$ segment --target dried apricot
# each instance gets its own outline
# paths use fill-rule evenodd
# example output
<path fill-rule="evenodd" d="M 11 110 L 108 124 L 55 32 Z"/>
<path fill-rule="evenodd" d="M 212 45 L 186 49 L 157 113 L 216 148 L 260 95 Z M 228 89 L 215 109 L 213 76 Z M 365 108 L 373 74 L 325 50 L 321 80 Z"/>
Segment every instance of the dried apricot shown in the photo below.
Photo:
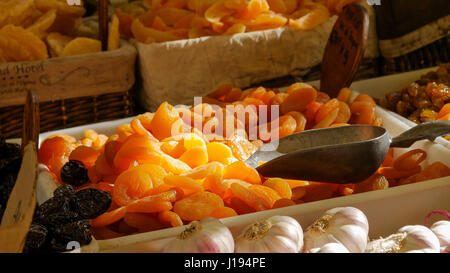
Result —
<path fill-rule="evenodd" d="M 198 192 L 203 191 L 203 188 L 201 184 L 197 182 L 193 179 L 185 176 L 169 175 L 167 175 L 164 179 L 164 183 L 173 187 L 177 187 L 181 188 L 186 196 Z"/>
<path fill-rule="evenodd" d="M 189 171 L 182 173 L 181 176 L 185 176 L 194 179 L 202 179 L 210 175 L 212 175 L 216 174 L 221 176 L 223 173 L 224 165 L 218 162 L 214 161 L 201 166 L 199 166 Z"/>
<path fill-rule="evenodd" d="M 209 216 L 216 209 L 224 206 L 223 200 L 217 195 L 213 193 L 205 191 L 200 192 L 196 193 L 189 196 L 176 202 L 174 206 L 173 211 L 179 215 L 181 219 L 188 221 L 201 220 Z"/>
<path fill-rule="evenodd" d="M 250 189 L 243 186 L 238 183 L 232 183 L 230 187 L 231 191 L 232 191 L 233 195 L 237 197 L 246 203 L 251 207 L 257 211 L 260 211 L 265 210 L 271 208 L 271 205 L 267 200 L 260 196 Z"/>
<path fill-rule="evenodd" d="M 426 151 L 425 151 L 421 149 L 414 149 L 412 150 L 407 152 L 398 157 L 393 163 L 393 167 L 398 170 L 403 171 L 405 171 L 416 168 L 420 163 L 426 159 L 427 155 Z"/>
<path fill-rule="evenodd" d="M 94 165 L 94 164 L 101 152 L 101 150 L 98 150 L 90 147 L 84 146 L 78 146 L 77 148 L 70 153 L 69 160 L 75 160 L 80 161 L 84 164 L 86 168 L 88 168 Z"/>
<path fill-rule="evenodd" d="M 208 154 L 205 148 L 201 147 L 195 147 L 188 150 L 181 155 L 179 159 L 180 160 L 184 162 L 192 168 L 206 164 L 208 161 Z"/>
<path fill-rule="evenodd" d="M 90 220 L 90 223 L 92 227 L 102 227 L 107 226 L 118 221 L 124 217 L 126 213 L 126 207 L 120 207 L 116 209 L 105 213 L 101 215 L 94 219 Z"/>
<path fill-rule="evenodd" d="M 224 168 L 224 174 L 223 178 L 226 179 L 239 179 L 248 182 L 252 184 L 261 184 L 261 179 L 258 172 L 253 168 L 244 162 L 242 161 L 237 161 L 229 165 Z"/>
<path fill-rule="evenodd" d="M 153 188 L 153 184 L 151 179 L 149 175 L 143 171 L 139 170 L 130 170 L 122 173 L 118 176 L 115 182 L 114 186 L 113 199 L 118 205 L 123 206 L 127 205 L 132 201 L 150 195 Z"/>
<path fill-rule="evenodd" d="M 302 112 L 306 110 L 308 105 L 309 104 L 316 99 L 317 93 L 317 91 L 313 88 L 308 87 L 304 88 L 296 89 L 281 103 L 280 108 L 280 110 L 281 114 L 285 114 L 292 111 Z"/>
<path fill-rule="evenodd" d="M 238 215 L 235 210 L 229 207 L 220 207 L 216 209 L 208 216 L 213 217 L 219 219 L 231 217 L 236 216 Z"/>
<path fill-rule="evenodd" d="M 182 121 L 177 112 L 173 107 L 166 102 L 165 102 L 160 105 L 156 111 L 151 124 L 152 128 L 158 129 L 153 132 L 156 138 L 160 140 L 172 136 L 182 133 Z"/>
<path fill-rule="evenodd" d="M 290 199 L 285 198 L 281 198 L 276 201 L 275 202 L 272 207 L 272 209 L 280 208 L 282 207 L 286 207 L 294 205 L 296 205 L 296 203 Z"/>
<path fill-rule="evenodd" d="M 292 195 L 292 191 L 290 185 L 284 180 L 280 178 L 269 178 L 262 184 L 276 191 L 281 198 L 284 198 L 291 199 Z"/>
<path fill-rule="evenodd" d="M 163 211 L 159 213 L 158 214 L 158 220 L 163 223 L 167 223 L 170 226 L 174 227 L 183 225 L 183 221 L 181 219 L 178 214 L 172 211 Z"/>

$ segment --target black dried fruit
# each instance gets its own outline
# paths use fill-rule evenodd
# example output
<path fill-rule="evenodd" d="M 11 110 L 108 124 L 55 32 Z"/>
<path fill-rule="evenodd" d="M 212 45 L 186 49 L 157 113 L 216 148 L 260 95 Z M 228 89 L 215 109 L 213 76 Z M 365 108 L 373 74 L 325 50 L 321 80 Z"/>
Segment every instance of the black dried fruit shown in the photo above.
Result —
<path fill-rule="evenodd" d="M 72 198 L 76 194 L 76 190 L 70 185 L 65 185 L 58 187 L 54 192 L 54 197 L 63 197 Z"/>
<path fill-rule="evenodd" d="M 80 221 L 73 222 L 56 229 L 54 232 L 54 236 L 58 241 L 66 244 L 66 247 L 69 242 L 73 241 L 80 244 L 80 246 L 88 244 L 91 242 L 92 238 L 90 231 L 90 225 L 89 220 L 78 220 Z"/>
<path fill-rule="evenodd" d="M 109 192 L 100 190 L 95 188 L 89 188 L 78 191 L 76 194 L 77 204 L 77 211 L 80 216 L 84 219 L 92 219 L 96 218 L 106 212 L 109 208 L 111 204 L 112 200 L 111 194 Z"/>
<path fill-rule="evenodd" d="M 53 197 L 41 204 L 36 211 L 34 218 L 35 222 L 45 225 L 48 227 L 54 227 L 62 225 L 81 219 L 76 211 L 74 199 L 65 197 L 57 196 L 59 197 Z"/>
<path fill-rule="evenodd" d="M 47 237 L 48 231 L 46 227 L 38 224 L 33 223 L 30 227 L 26 240 L 25 247 L 29 249 L 37 249 L 42 247 L 46 241 Z"/>
<path fill-rule="evenodd" d="M 61 180 L 66 183 L 75 186 L 81 186 L 89 181 L 89 176 L 88 178 L 87 170 L 82 162 L 74 160 L 71 160 L 65 164 L 61 170 Z"/>

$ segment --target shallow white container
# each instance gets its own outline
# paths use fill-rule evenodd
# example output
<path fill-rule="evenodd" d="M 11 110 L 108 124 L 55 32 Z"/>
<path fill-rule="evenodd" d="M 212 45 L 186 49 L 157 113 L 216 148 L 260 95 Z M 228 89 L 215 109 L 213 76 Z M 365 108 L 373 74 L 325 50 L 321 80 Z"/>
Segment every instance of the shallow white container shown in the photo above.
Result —
<path fill-rule="evenodd" d="M 256 220 L 266 218 L 273 215 L 287 215 L 296 218 L 304 229 L 325 211 L 334 207 L 351 206 L 361 209 L 368 217 L 370 228 L 369 234 L 371 238 L 388 235 L 404 225 L 411 224 L 423 224 L 426 215 L 433 210 L 443 210 L 450 211 L 450 176 L 437 179 L 375 191 L 302 204 L 278 209 L 270 210 L 228 218 L 222 220 L 236 235 L 242 228 Z M 165 238 L 172 237 L 180 233 L 185 227 L 178 227 L 132 235 L 114 239 L 95 241 L 88 247 L 83 247 L 81 251 L 120 252 L 154 252 L 158 251 Z M 407 85 L 423 72 L 413 72 L 388 77 L 393 86 L 388 87 L 386 77 L 354 83 L 353 90 L 377 97 L 378 87 L 373 87 L 374 84 L 383 84 L 383 89 L 396 90 L 395 82 L 402 87 Z M 419 141 L 407 149 L 395 148 L 394 157 L 411 149 L 420 148 L 426 150 L 428 155 L 426 160 L 422 164 L 426 166 L 438 160 L 450 166 L 450 150 L 437 142 Z M 90 128 L 107 135 L 113 134 L 118 125 L 131 122 L 131 118 L 118 120 L 44 133 L 40 135 L 40 142 L 50 135 L 62 133 L 79 138 L 83 136 L 83 131 Z M 391 112 L 378 107 L 376 111 L 378 116 L 382 117 L 384 125 L 388 130 L 391 137 L 396 136 L 411 127 Z M 42 193 L 50 196 L 52 192 Z M 400 83 L 403 78 L 404 82 Z"/>

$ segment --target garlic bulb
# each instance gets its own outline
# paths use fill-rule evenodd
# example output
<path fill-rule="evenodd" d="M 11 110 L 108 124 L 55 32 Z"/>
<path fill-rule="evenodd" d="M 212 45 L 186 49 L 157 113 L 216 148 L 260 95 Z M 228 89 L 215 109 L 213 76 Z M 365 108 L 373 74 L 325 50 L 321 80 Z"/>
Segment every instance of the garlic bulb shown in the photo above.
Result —
<path fill-rule="evenodd" d="M 441 221 L 435 222 L 430 228 L 432 232 L 436 235 L 439 241 L 440 245 L 440 252 L 443 253 L 450 253 L 450 221 L 443 220 Z"/>
<path fill-rule="evenodd" d="M 329 243 L 327 244 L 326 244 L 320 248 L 311 249 L 310 252 L 311 253 L 350 253 L 342 244 L 338 243 Z"/>
<path fill-rule="evenodd" d="M 233 237 L 229 229 L 221 222 L 215 218 L 208 217 L 200 221 L 194 221 L 182 232 L 175 238 L 169 241 L 163 249 L 163 252 L 168 253 L 234 253 L 234 242 Z"/>
<path fill-rule="evenodd" d="M 368 245 L 366 251 L 368 253 L 439 253 L 439 241 L 438 239 L 431 230 L 424 226 L 418 225 L 409 225 L 401 228 L 396 233 L 384 238 L 379 238 L 381 239 L 371 241 Z"/>
<path fill-rule="evenodd" d="M 304 234 L 304 251 L 307 252 L 316 251 L 329 243 L 339 243 L 351 253 L 362 252 L 366 249 L 368 238 L 368 233 L 369 227 L 367 219 L 363 212 L 353 207 L 339 207 L 327 211 L 324 215 L 307 228 Z"/>
<path fill-rule="evenodd" d="M 273 216 L 265 220 L 256 222 L 246 227 L 242 233 L 235 240 L 235 253 L 297 253 L 301 251 L 303 246 L 303 230 L 299 223 L 294 219 L 288 216 Z"/>

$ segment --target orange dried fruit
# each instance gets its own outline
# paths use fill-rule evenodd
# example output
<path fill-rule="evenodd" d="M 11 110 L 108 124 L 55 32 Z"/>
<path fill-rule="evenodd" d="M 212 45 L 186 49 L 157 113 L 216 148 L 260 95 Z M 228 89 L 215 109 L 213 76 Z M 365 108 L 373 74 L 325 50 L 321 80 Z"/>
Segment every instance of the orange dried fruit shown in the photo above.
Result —
<path fill-rule="evenodd" d="M 135 200 L 142 198 L 146 196 L 150 195 L 153 188 L 153 184 L 151 178 L 148 174 L 141 170 L 135 170 L 131 169 L 120 174 L 117 178 L 114 185 L 114 191 L 112 196 L 115 203 L 121 206 L 124 206 Z"/>
<path fill-rule="evenodd" d="M 327 116 L 320 121 L 320 122 L 313 126 L 313 129 L 327 128 L 328 127 L 335 122 L 335 121 L 338 116 L 339 112 L 339 108 L 336 108 L 330 112 Z"/>
<path fill-rule="evenodd" d="M 201 147 L 194 147 L 194 148 L 187 150 L 179 159 L 187 164 L 192 168 L 206 164 L 208 161 L 208 155 L 207 150 Z"/>
<path fill-rule="evenodd" d="M 99 52 L 101 51 L 101 42 L 98 40 L 90 38 L 84 37 L 77 37 L 66 44 L 61 54 L 61 56 L 71 56 L 87 54 Z"/>
<path fill-rule="evenodd" d="M 425 160 L 427 156 L 427 152 L 421 149 L 414 149 L 412 150 L 407 152 L 398 157 L 393 163 L 393 167 L 396 169 L 401 171 L 405 171 L 416 168 L 421 162 Z"/>
<path fill-rule="evenodd" d="M 351 95 L 351 90 L 349 88 L 345 87 L 340 90 L 336 98 L 340 101 L 346 103 L 348 103 Z"/>
<path fill-rule="evenodd" d="M 281 104 L 280 109 L 281 114 L 285 114 L 292 111 L 302 112 L 306 110 L 308 105 L 315 100 L 317 96 L 317 92 L 314 88 L 308 87 L 304 87 L 302 88 L 294 89 L 288 96 Z"/>
<path fill-rule="evenodd" d="M 224 168 L 224 173 L 223 178 L 226 179 L 239 179 L 247 182 L 253 184 L 261 184 L 261 179 L 259 173 L 253 168 L 244 162 L 242 161 L 237 161 L 229 165 Z"/>
<path fill-rule="evenodd" d="M 235 197 L 231 197 L 228 202 L 227 205 L 233 209 L 240 215 L 251 213 L 255 212 L 256 210 L 248 205 L 248 204 L 239 198 Z"/>
<path fill-rule="evenodd" d="M 104 227 L 109 225 L 118 221 L 124 217 L 126 213 L 126 207 L 120 207 L 116 209 L 105 213 L 101 215 L 94 219 L 90 220 L 91 227 Z"/>
<path fill-rule="evenodd" d="M 350 104 L 350 108 L 352 115 L 352 123 L 359 124 L 372 124 L 372 123 L 375 118 L 375 107 L 371 102 L 365 101 L 355 101 L 357 102 L 353 102 Z"/>
<path fill-rule="evenodd" d="M 182 173 L 181 176 L 185 176 L 194 179 L 202 179 L 210 175 L 216 174 L 221 176 L 223 173 L 224 165 L 218 162 L 214 161 L 197 167 L 189 171 Z"/>
<path fill-rule="evenodd" d="M 177 135 L 182 133 L 182 125 L 183 123 L 177 112 L 171 105 L 164 101 L 158 108 L 152 120 L 151 127 L 155 128 L 154 135 L 157 139 L 161 140 L 165 138 Z"/>
<path fill-rule="evenodd" d="M 290 19 L 289 22 L 289 26 L 299 30 L 309 30 L 323 23 L 329 19 L 330 15 L 328 8 L 321 4 L 316 4 L 310 12 L 309 12 L 305 15 L 297 19 Z"/>
<path fill-rule="evenodd" d="M 183 222 L 177 213 L 176 213 L 172 211 L 163 211 L 159 213 L 158 214 L 158 220 L 163 223 L 167 223 L 170 226 L 174 227 L 179 226 L 183 226 Z"/>
<path fill-rule="evenodd" d="M 188 177 L 175 175 L 167 175 L 164 179 L 164 183 L 169 186 L 181 188 L 186 196 L 190 195 L 197 192 L 203 191 L 203 188 L 201 184 L 197 182 L 193 179 Z"/>
<path fill-rule="evenodd" d="M 191 195 L 176 202 L 174 206 L 173 211 L 179 215 L 181 219 L 188 221 L 201 220 L 211 215 L 212 212 L 216 209 L 224 206 L 223 200 L 217 195 L 213 193 L 205 191 L 202 191 Z"/>
<path fill-rule="evenodd" d="M 280 208 L 284 207 L 293 206 L 291 205 L 296 205 L 296 203 L 290 199 L 285 198 L 281 198 L 276 201 L 275 202 L 272 207 L 272 209 Z"/>
<path fill-rule="evenodd" d="M 216 209 L 208 216 L 213 217 L 219 219 L 231 217 L 236 216 L 238 215 L 235 210 L 229 207 L 220 207 Z"/>
<path fill-rule="evenodd" d="M 29 32 L 30 31 L 37 36 L 42 39 L 48 34 L 46 32 L 54 22 L 56 18 L 56 9 L 51 9 L 38 18 L 32 25 L 26 28 Z"/>
<path fill-rule="evenodd" d="M 232 191 L 233 195 L 237 197 L 243 201 L 249 206 L 256 210 L 256 211 L 260 211 L 265 210 L 271 208 L 271 204 L 265 199 L 250 189 L 245 187 L 238 183 L 232 183 L 230 187 L 231 191 Z"/>
<path fill-rule="evenodd" d="M 211 162 L 217 161 L 223 164 L 227 164 L 230 163 L 230 159 L 233 155 L 233 153 L 230 147 L 222 143 L 218 142 L 212 142 L 208 144 L 207 143 L 206 147 L 208 155 L 208 161 Z"/>
<path fill-rule="evenodd" d="M 75 160 L 80 161 L 84 164 L 86 168 L 88 168 L 94 165 L 98 157 L 101 153 L 101 150 L 95 149 L 91 147 L 83 146 L 78 146 L 77 148 L 70 153 L 69 160 Z"/>
<path fill-rule="evenodd" d="M 224 183 L 221 175 L 217 174 L 213 174 L 206 176 L 203 185 L 203 186 L 205 190 L 210 191 L 218 195 L 223 198 L 224 198 L 225 193 L 229 187 L 229 186 Z"/>
<path fill-rule="evenodd" d="M 295 132 L 300 132 L 304 131 L 307 121 L 305 117 L 302 113 L 294 111 L 290 111 L 292 112 L 288 112 L 287 115 L 289 115 L 295 119 L 296 123 L 296 127 Z"/>
<path fill-rule="evenodd" d="M 270 207 L 272 207 L 276 200 L 277 200 L 281 198 L 276 191 L 269 187 L 261 185 L 252 185 L 247 188 L 253 191 L 268 201 L 270 205 Z"/>
<path fill-rule="evenodd" d="M 168 172 L 178 175 L 191 170 L 191 167 L 184 162 L 178 159 L 172 157 L 168 155 L 162 154 L 160 158 L 161 158 L 161 162 L 160 165 Z"/>
<path fill-rule="evenodd" d="M 275 190 L 280 197 L 283 198 L 291 199 L 292 195 L 292 191 L 290 186 L 288 182 L 287 183 L 284 179 L 278 178 L 268 178 L 263 184 L 263 185 L 272 189 Z"/>
<path fill-rule="evenodd" d="M 124 217 L 123 220 L 128 226 L 138 229 L 140 231 L 144 231 L 142 230 L 148 231 L 165 228 L 163 227 L 166 227 L 161 223 L 154 217 L 151 214 L 143 213 L 127 212 Z"/>

